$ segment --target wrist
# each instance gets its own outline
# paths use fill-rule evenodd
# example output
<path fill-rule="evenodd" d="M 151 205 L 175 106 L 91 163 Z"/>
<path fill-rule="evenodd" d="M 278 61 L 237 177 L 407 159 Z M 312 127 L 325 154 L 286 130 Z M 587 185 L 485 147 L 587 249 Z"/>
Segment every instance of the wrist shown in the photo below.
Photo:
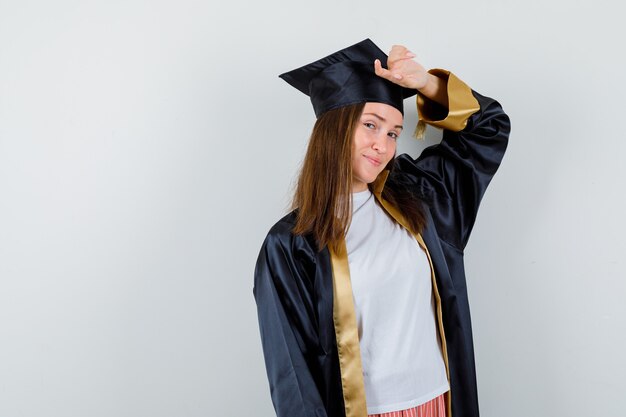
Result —
<path fill-rule="evenodd" d="M 417 89 L 419 93 L 425 96 L 430 98 L 433 94 L 437 88 L 437 83 L 439 79 L 435 76 L 427 72 L 426 77 L 426 81 L 422 87 L 418 88 Z"/>
<path fill-rule="evenodd" d="M 422 88 L 418 88 L 418 92 L 423 96 L 440 104 L 447 106 L 447 82 L 443 79 L 436 76 L 428 72 L 427 80 L 426 84 Z"/>

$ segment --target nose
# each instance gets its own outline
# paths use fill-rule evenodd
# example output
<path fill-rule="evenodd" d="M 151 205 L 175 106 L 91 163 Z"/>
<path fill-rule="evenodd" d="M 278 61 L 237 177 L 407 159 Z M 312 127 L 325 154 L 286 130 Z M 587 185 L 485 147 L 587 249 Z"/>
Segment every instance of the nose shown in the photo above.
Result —
<path fill-rule="evenodd" d="M 382 133 L 377 134 L 372 144 L 372 148 L 378 152 L 379 153 L 383 153 L 383 154 L 387 152 L 387 137 L 386 133 L 380 132 Z"/>

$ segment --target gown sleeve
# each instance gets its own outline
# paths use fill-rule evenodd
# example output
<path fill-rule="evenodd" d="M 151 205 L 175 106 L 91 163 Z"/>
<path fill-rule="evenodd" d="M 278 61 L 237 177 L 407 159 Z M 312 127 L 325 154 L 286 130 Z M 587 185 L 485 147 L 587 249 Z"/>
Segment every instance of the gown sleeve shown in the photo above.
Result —
<path fill-rule="evenodd" d="M 315 342 L 306 340 L 313 324 L 308 317 L 311 304 L 306 295 L 307 291 L 301 286 L 306 284 L 306 274 L 301 269 L 301 262 L 297 261 L 290 245 L 270 232 L 262 247 L 256 264 L 253 293 L 256 301 L 261 339 L 272 400 L 277 417 L 327 417 L 324 405 L 306 359 L 308 346 Z"/>
<path fill-rule="evenodd" d="M 405 154 L 397 157 L 395 169 L 399 170 L 403 178 L 422 200 L 428 204 L 439 235 L 445 241 L 460 250 L 464 249 L 472 229 L 480 202 L 488 185 L 499 166 L 507 146 L 510 129 L 510 121 L 498 102 L 475 92 L 453 74 L 448 71 L 437 69 L 428 72 L 447 81 L 448 109 L 418 94 L 417 101 L 420 118 L 424 123 L 444 129 L 442 142 L 425 149 L 416 160 Z"/>

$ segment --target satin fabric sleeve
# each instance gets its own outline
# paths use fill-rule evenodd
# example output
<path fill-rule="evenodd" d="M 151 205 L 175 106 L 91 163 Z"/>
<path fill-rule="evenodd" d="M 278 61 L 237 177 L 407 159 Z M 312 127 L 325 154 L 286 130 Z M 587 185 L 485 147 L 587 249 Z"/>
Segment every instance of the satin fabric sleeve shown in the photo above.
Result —
<path fill-rule="evenodd" d="M 300 286 L 307 282 L 306 271 L 302 270 L 302 263 L 296 260 L 293 250 L 285 240 L 270 233 L 263 244 L 256 264 L 253 293 L 256 301 L 261 339 L 272 400 L 277 417 L 328 417 L 305 357 L 307 348 L 315 341 L 306 341 L 313 325 L 308 318 L 312 302 L 305 297 L 308 291 Z"/>
<path fill-rule="evenodd" d="M 421 120 L 430 125 L 443 129 L 443 137 L 441 143 L 425 149 L 416 160 L 407 155 L 402 155 L 397 158 L 395 168 L 400 171 L 418 197 L 429 205 L 440 237 L 448 243 L 461 250 L 465 247 L 475 221 L 480 202 L 489 183 L 499 167 L 507 146 L 510 129 L 510 120 L 496 100 L 483 96 L 472 90 L 452 73 L 444 70 L 430 70 L 432 74 L 447 80 L 448 109 L 422 96 L 418 96 L 417 103 Z"/>

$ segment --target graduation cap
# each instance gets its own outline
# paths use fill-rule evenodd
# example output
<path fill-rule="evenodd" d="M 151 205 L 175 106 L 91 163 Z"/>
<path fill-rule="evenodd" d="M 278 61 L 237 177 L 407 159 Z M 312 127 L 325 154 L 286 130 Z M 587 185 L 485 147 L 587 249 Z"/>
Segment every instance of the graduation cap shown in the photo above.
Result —
<path fill-rule="evenodd" d="M 310 97 L 317 118 L 328 110 L 363 102 L 378 102 L 388 104 L 396 108 L 403 114 L 403 100 L 417 93 L 417 90 L 402 87 L 376 75 L 374 71 L 374 59 L 379 59 L 383 67 L 387 67 L 387 55 L 368 38 L 358 43 L 304 66 L 285 73 L 278 76 L 294 87 Z"/>

